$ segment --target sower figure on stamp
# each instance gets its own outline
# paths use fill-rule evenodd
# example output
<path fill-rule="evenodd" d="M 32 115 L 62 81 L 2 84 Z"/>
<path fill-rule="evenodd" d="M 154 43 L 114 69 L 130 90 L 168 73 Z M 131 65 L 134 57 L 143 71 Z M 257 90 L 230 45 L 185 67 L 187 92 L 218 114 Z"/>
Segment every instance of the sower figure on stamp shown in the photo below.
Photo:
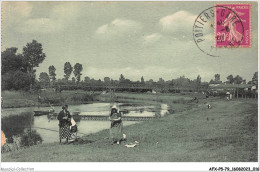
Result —
<path fill-rule="evenodd" d="M 66 143 L 68 143 L 68 139 L 70 138 L 71 134 L 70 132 L 71 118 L 70 112 L 68 110 L 68 105 L 66 105 L 62 107 L 62 112 L 61 110 L 58 116 L 59 124 L 59 134 L 60 144 L 62 139 L 66 139 Z"/>
<path fill-rule="evenodd" d="M 111 121 L 110 132 L 110 139 L 112 142 L 111 144 L 117 143 L 119 145 L 121 141 L 123 138 L 123 134 L 122 132 L 123 128 L 123 124 L 121 118 L 121 114 L 115 105 L 114 105 L 111 110 L 111 113 L 109 119 Z"/>

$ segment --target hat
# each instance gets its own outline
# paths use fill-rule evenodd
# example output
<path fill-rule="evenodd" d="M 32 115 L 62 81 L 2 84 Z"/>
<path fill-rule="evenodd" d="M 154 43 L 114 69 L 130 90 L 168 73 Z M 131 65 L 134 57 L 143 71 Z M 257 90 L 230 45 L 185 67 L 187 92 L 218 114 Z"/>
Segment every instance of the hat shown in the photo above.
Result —
<path fill-rule="evenodd" d="M 119 112 L 119 110 L 116 105 L 113 105 L 111 109 L 111 110 L 114 109 L 118 112 Z"/>
<path fill-rule="evenodd" d="M 113 105 L 111 109 L 117 109 L 116 105 Z"/>

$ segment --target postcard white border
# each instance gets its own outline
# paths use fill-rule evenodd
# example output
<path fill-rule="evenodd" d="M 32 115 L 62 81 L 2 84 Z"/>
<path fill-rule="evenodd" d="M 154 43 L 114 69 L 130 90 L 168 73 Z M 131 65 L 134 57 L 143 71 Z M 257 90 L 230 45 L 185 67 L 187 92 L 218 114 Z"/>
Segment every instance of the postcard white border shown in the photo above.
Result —
<path fill-rule="evenodd" d="M 148 162 L 144 163 L 118 162 L 109 163 L 105 162 L 98 162 L 94 163 L 86 162 L 72 162 L 46 163 L 36 162 L 38 163 L 30 162 L 21 162 L 17 163 L 13 162 L 1 162 L 0 165 L 1 169 L 7 169 L 7 171 L 31 171 L 30 168 L 34 168 L 32 171 L 66 171 L 198 171 L 202 172 L 205 171 L 209 171 L 209 167 L 229 167 L 230 169 L 233 167 L 251 167 L 249 168 L 259 167 L 260 152 L 259 149 L 259 136 L 258 139 L 258 162 L 211 162 L 213 163 L 205 162 Z M 214 2 L 239 2 L 235 0 L 222 1 L 221 0 L 215 0 Z M 73 1 L 71 0 L 43 0 L 46 1 Z M 258 36 L 259 38 L 259 25 L 260 19 L 258 14 Z M 258 58 L 260 54 L 259 50 L 260 40 L 258 39 Z M 259 124 L 260 120 L 258 116 L 258 136 L 259 134 Z M 115 0 L 118 1 L 138 1 L 136 0 Z M 23 0 L 7 0 L 10 1 L 25 1 Z M 28 1 L 42 1 L 40 0 L 25 0 Z M 156 0 L 141 0 L 144 1 L 158 1 Z M 249 0 L 239 0 L 242 2 L 246 2 Z M 258 59 L 258 71 L 259 69 L 260 63 Z M 258 2 L 258 0 L 250 0 L 253 2 Z M 109 1 L 107 0 L 94 0 L 97 1 Z M 260 11 L 259 4 L 258 5 L 258 12 Z M 212 1 L 210 0 L 199 0 L 202 1 Z M 173 1 L 171 0 L 162 0 L 165 1 Z M 187 0 L 190 1 L 198 1 L 196 0 Z M 0 81 L 0 89 L 1 87 L 1 79 Z M 260 107 L 258 101 L 258 109 Z M 1 118 L 0 120 L 0 127 L 1 125 Z M 173 0 L 176 1 L 182 1 L 180 0 Z M 3 1 L 8 1 L 6 0 L 0 0 Z M 77 0 L 80 1 L 85 1 L 83 0 Z"/>

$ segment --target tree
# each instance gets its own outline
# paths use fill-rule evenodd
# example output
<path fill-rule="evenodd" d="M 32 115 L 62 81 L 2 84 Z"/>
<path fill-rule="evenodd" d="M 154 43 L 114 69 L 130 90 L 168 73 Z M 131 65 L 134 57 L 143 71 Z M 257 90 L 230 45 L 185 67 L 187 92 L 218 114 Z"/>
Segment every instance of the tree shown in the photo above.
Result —
<path fill-rule="evenodd" d="M 154 82 L 151 78 L 149 81 L 146 81 L 146 84 L 150 86 L 152 86 Z"/>
<path fill-rule="evenodd" d="M 8 90 L 12 89 L 19 90 L 28 90 L 31 83 L 30 76 L 26 71 L 26 64 L 21 54 L 17 54 L 17 50 L 19 50 L 15 47 L 11 47 L 13 48 L 7 48 L 5 51 L 1 52 L 2 63 L 1 64 L 1 70 L 2 80 L 1 84 L 2 86 L 2 90 Z"/>
<path fill-rule="evenodd" d="M 13 89 L 18 90 L 23 90 L 28 91 L 30 88 L 30 81 L 31 79 L 29 74 L 21 71 L 17 71 L 15 72 L 14 73 L 12 79 L 13 85 Z"/>
<path fill-rule="evenodd" d="M 141 84 L 145 84 L 144 77 L 142 75 L 141 80 Z"/>
<path fill-rule="evenodd" d="M 67 81 L 69 79 L 73 69 L 70 63 L 71 62 L 66 62 L 64 65 L 64 73 L 65 73 L 64 77 Z"/>
<path fill-rule="evenodd" d="M 105 84 L 109 84 L 111 81 L 112 80 L 108 77 L 104 77 L 104 82 Z"/>
<path fill-rule="evenodd" d="M 212 78 L 209 82 L 209 84 L 214 84 L 215 83 Z"/>
<path fill-rule="evenodd" d="M 173 80 L 174 85 L 178 87 L 187 87 L 189 85 L 190 81 L 187 77 L 186 79 L 185 76 L 181 76 L 178 78 Z"/>
<path fill-rule="evenodd" d="M 25 59 L 28 64 L 30 69 L 28 70 L 32 70 L 35 67 L 39 67 L 39 64 L 43 62 L 46 56 L 43 52 L 42 44 L 37 42 L 38 41 L 34 40 L 30 43 L 27 43 L 25 47 L 23 49 L 23 55 Z"/>
<path fill-rule="evenodd" d="M 243 78 L 238 75 L 234 78 L 234 83 L 237 84 L 241 84 L 243 82 Z"/>
<path fill-rule="evenodd" d="M 87 75 L 84 79 L 85 84 L 86 83 L 90 83 L 90 77 L 87 77 Z"/>
<path fill-rule="evenodd" d="M 124 82 L 126 84 L 131 84 L 132 83 L 130 79 L 125 79 Z"/>
<path fill-rule="evenodd" d="M 72 77 L 72 82 L 74 85 L 76 80 L 75 77 Z"/>
<path fill-rule="evenodd" d="M 97 81 L 97 85 L 101 85 L 102 83 L 101 79 L 98 79 Z"/>
<path fill-rule="evenodd" d="M 159 78 L 159 81 L 156 83 L 163 85 L 165 82 L 163 78 Z"/>
<path fill-rule="evenodd" d="M 258 85 L 258 72 L 255 72 L 252 79 L 252 83 Z"/>
<path fill-rule="evenodd" d="M 80 76 L 82 75 L 81 72 L 83 69 L 82 64 L 76 63 L 74 66 L 74 71 L 73 72 L 75 76 L 75 78 L 78 84 L 80 81 Z"/>
<path fill-rule="evenodd" d="M 52 81 L 53 83 L 56 79 L 56 72 L 55 74 L 56 68 L 52 65 L 50 66 L 49 67 L 49 74 L 50 78 Z"/>
<path fill-rule="evenodd" d="M 248 84 L 253 84 L 253 82 L 251 81 L 249 81 Z"/>
<path fill-rule="evenodd" d="M 14 47 L 10 48 L 8 48 L 4 51 L 1 54 L 2 61 L 1 65 L 1 69 L 2 75 L 9 71 L 14 71 L 12 72 L 19 70 L 23 72 L 26 72 L 26 65 L 21 54 L 17 54 L 17 52 L 18 48 Z"/>
<path fill-rule="evenodd" d="M 234 79 L 233 75 L 230 75 L 227 77 L 228 83 L 233 84 L 234 83 Z"/>
<path fill-rule="evenodd" d="M 216 74 L 214 75 L 215 79 L 215 82 L 218 83 L 220 82 L 220 74 Z"/>
<path fill-rule="evenodd" d="M 125 76 L 124 78 L 123 74 L 121 74 L 119 80 L 119 82 L 124 82 L 125 80 Z"/>
<path fill-rule="evenodd" d="M 36 70 L 33 68 L 38 67 L 39 67 L 39 64 L 43 62 L 46 56 L 43 52 L 42 44 L 37 42 L 38 41 L 34 40 L 30 43 L 27 43 L 25 47 L 23 49 L 23 53 L 22 51 L 23 57 L 27 65 L 27 72 L 29 73 L 32 80 L 32 85 L 33 85 L 35 78 L 35 74 Z"/>
<path fill-rule="evenodd" d="M 198 75 L 196 80 L 196 84 L 199 85 L 201 84 L 201 79 L 200 75 Z"/>
<path fill-rule="evenodd" d="M 13 75 L 13 72 L 9 72 L 5 73 L 5 74 L 1 76 L 1 89 L 4 90 L 8 90 L 13 89 L 13 77 L 12 79 Z"/>
<path fill-rule="evenodd" d="M 50 80 L 49 75 L 45 72 L 41 72 L 39 76 L 39 80 L 41 84 L 45 87 L 49 86 L 50 82 Z"/>

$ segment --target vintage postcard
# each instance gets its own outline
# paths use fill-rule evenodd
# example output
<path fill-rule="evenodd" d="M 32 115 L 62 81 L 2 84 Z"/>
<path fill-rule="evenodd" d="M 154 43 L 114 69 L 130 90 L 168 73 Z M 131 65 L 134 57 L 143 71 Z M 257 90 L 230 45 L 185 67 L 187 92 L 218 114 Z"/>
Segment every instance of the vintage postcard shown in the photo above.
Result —
<path fill-rule="evenodd" d="M 78 171 L 97 170 L 158 170 L 187 171 L 191 170 L 204 171 L 259 171 L 258 134 L 258 1 L 153 1 L 106 1 L 102 2 L 86 1 L 1 1 L 1 171 L 19 171 L 56 170 L 63 171 L 74 170 Z M 134 166 L 128 162 L 153 162 L 157 165 Z M 205 162 L 204 166 L 195 166 L 196 162 Z M 80 162 L 74 167 L 69 162 Z M 92 162 L 99 162 L 103 165 L 92 164 Z M 169 166 L 161 163 L 159 162 L 169 162 Z M 108 164 L 103 162 L 114 162 Z M 127 162 L 122 164 L 116 162 Z"/>

